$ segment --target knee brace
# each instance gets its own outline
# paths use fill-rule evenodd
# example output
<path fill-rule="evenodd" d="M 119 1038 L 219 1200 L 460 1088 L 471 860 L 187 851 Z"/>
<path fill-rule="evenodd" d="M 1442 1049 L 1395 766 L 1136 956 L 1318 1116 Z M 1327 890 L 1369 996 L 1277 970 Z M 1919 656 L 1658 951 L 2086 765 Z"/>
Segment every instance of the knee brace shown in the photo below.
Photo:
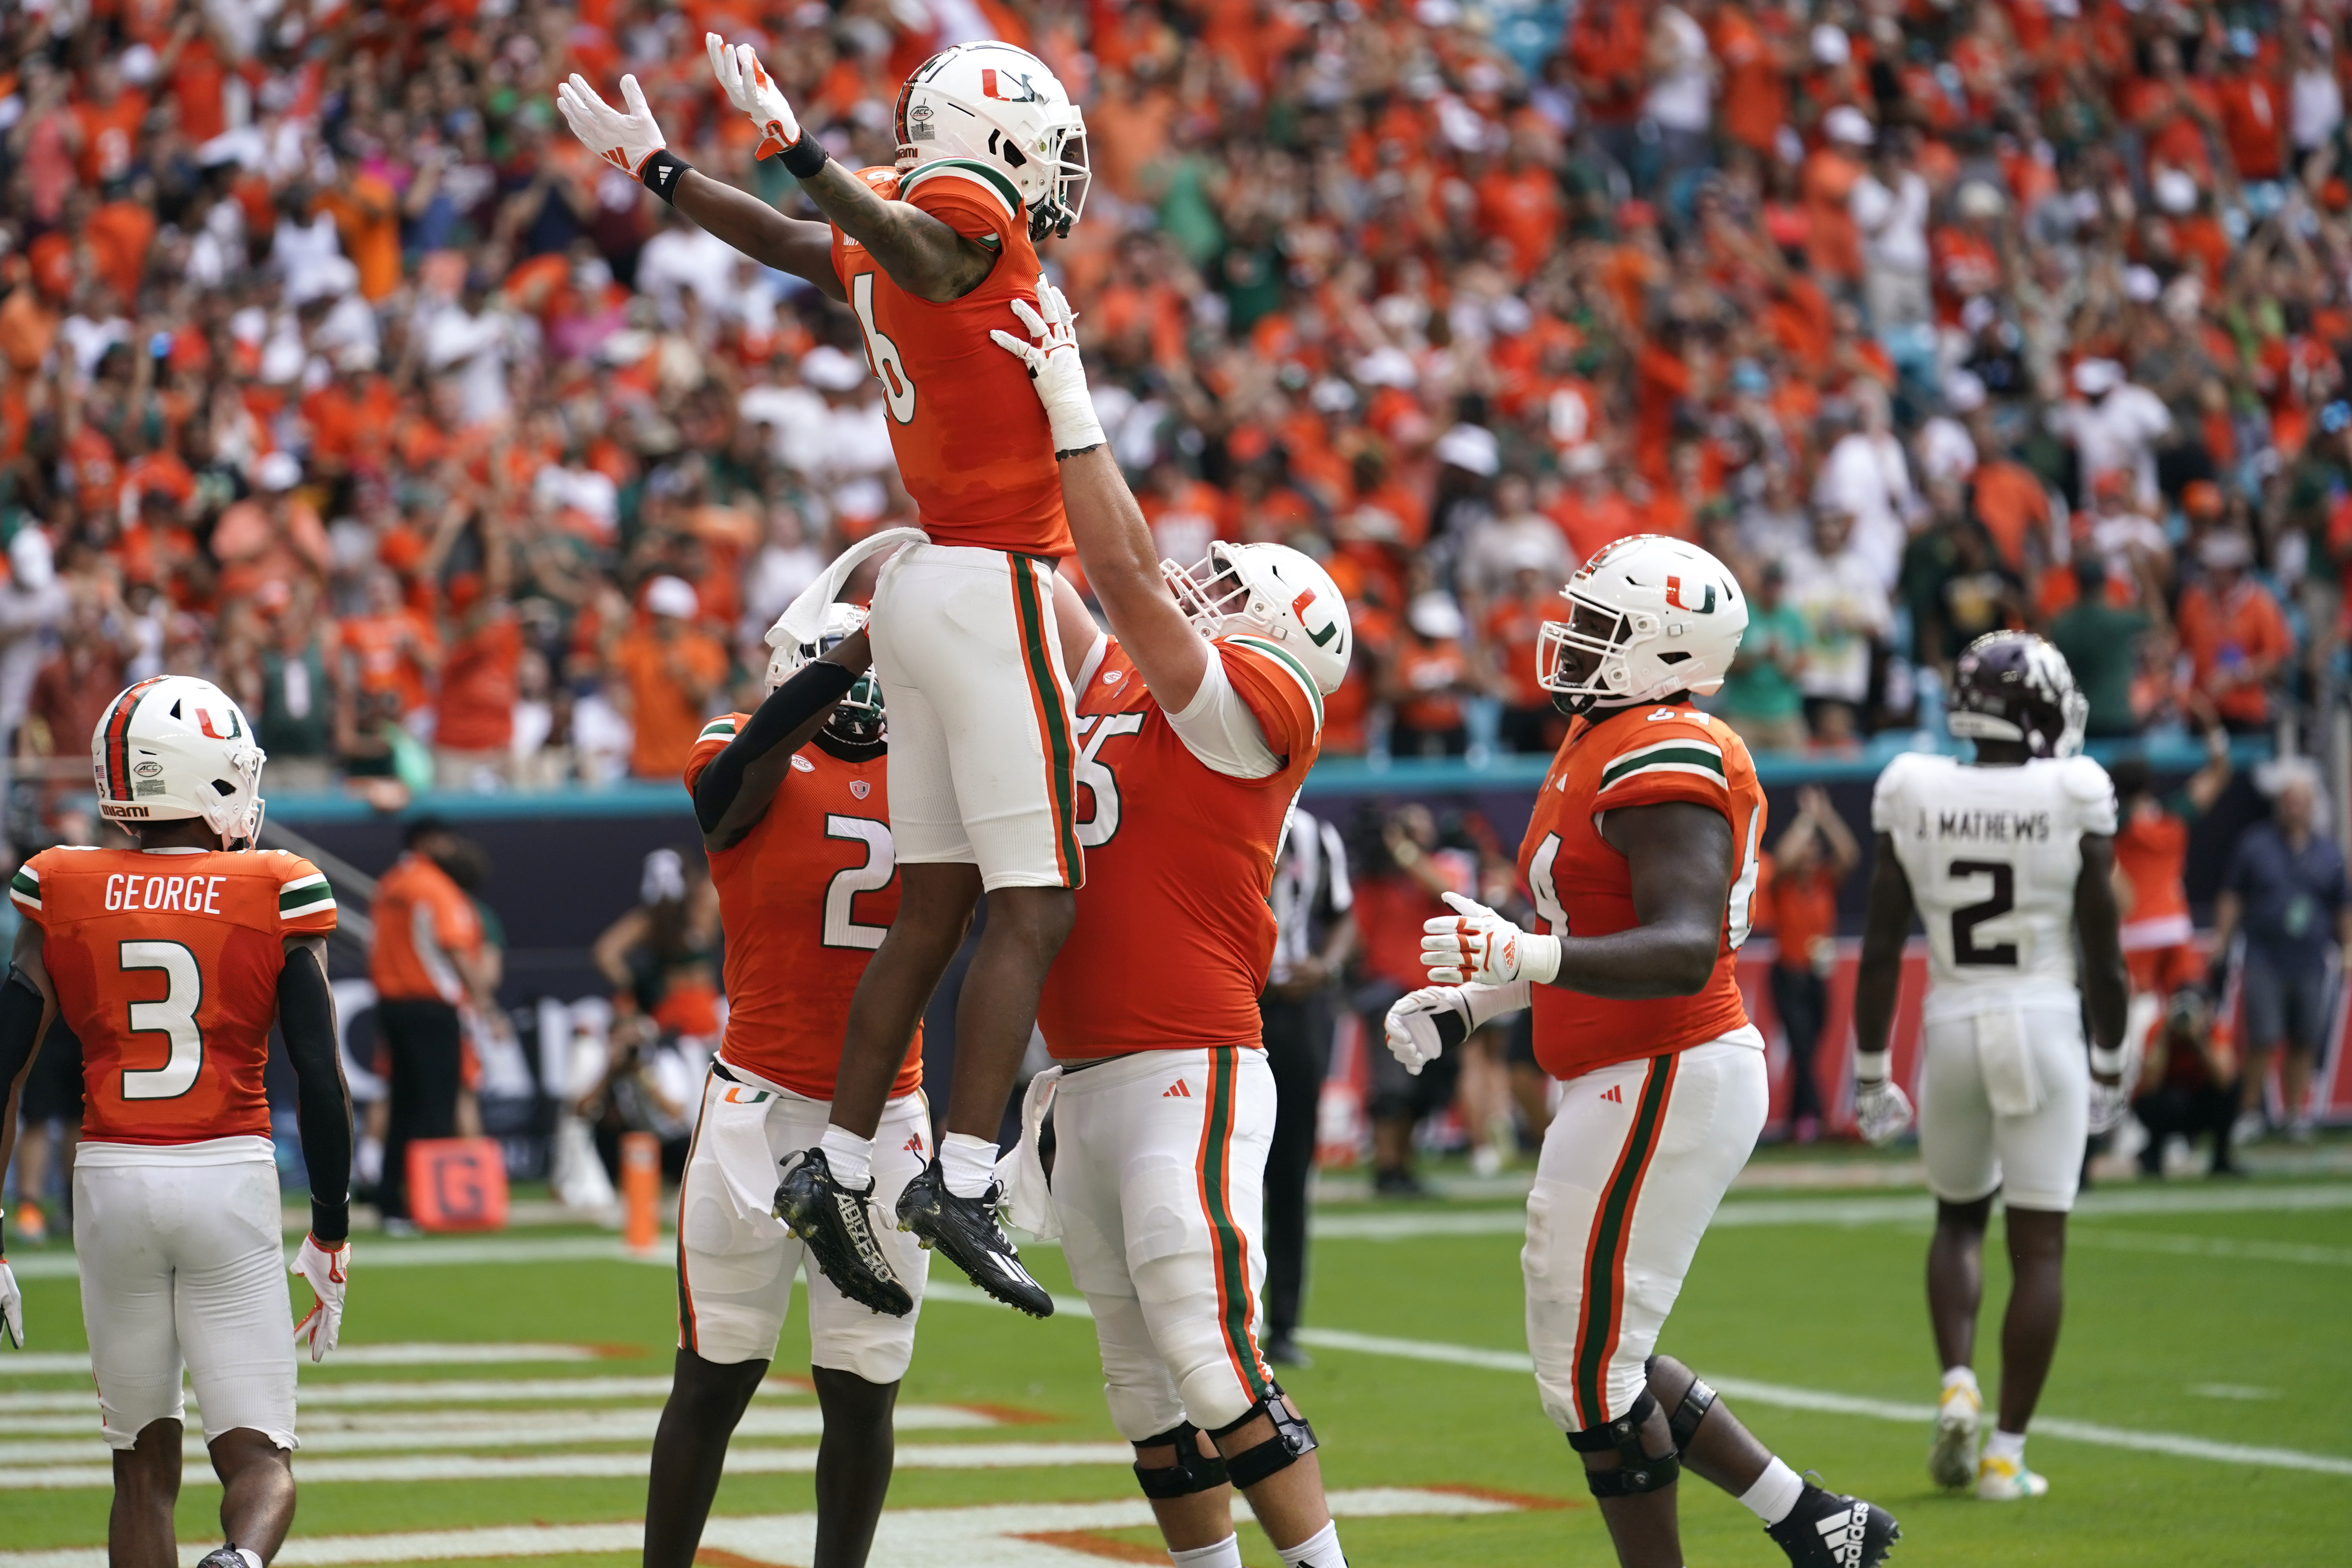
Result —
<path fill-rule="evenodd" d="M 1686 1451 L 1717 1397 L 1716 1392 L 1695 1373 L 1690 1386 L 1668 1418 L 1669 1432 L 1678 1452 Z M 1656 1358 L 1653 1355 L 1645 1364 L 1645 1376 L 1650 1374 Z"/>
<path fill-rule="evenodd" d="M 1614 1451 L 1621 1463 L 1616 1470 L 1587 1471 L 1588 1488 L 1595 1498 L 1619 1497 L 1654 1492 L 1674 1484 L 1679 1475 L 1679 1450 L 1670 1447 L 1665 1454 L 1654 1457 L 1645 1451 L 1640 1429 L 1659 1405 L 1645 1387 L 1625 1415 L 1606 1423 L 1566 1435 L 1571 1448 L 1580 1454 Z"/>
<path fill-rule="evenodd" d="M 1185 1421 L 1170 1431 L 1137 1443 L 1137 1447 L 1173 1445 L 1177 1462 L 1171 1467 L 1148 1468 L 1139 1461 L 1133 1467 L 1140 1489 L 1149 1500 L 1168 1500 L 1204 1491 L 1228 1483 L 1228 1473 L 1223 1459 L 1214 1455 L 1202 1455 L 1197 1439 L 1201 1429 Z"/>
<path fill-rule="evenodd" d="M 1224 1465 L 1234 1485 L 1244 1491 L 1290 1466 L 1318 1445 L 1307 1418 L 1295 1413 L 1276 1384 L 1268 1397 L 1259 1401 L 1235 1421 L 1211 1433 L 1213 1438 L 1222 1438 L 1238 1430 L 1261 1415 L 1274 1425 L 1275 1434 L 1261 1443 L 1227 1458 Z"/>

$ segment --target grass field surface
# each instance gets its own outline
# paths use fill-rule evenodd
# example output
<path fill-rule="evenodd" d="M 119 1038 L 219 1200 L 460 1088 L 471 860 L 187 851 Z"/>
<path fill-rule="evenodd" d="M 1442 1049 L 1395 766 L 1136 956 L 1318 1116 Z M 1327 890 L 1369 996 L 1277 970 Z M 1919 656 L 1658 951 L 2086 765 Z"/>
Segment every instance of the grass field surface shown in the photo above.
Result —
<path fill-rule="evenodd" d="M 2073 1231 L 2066 1331 L 2030 1456 L 2053 1484 L 2042 1501 L 2002 1508 L 1937 1494 L 1923 1468 L 1936 1377 L 1920 1285 L 1929 1205 L 1917 1194 L 1735 1195 L 1703 1248 L 1662 1345 L 1696 1366 L 1785 1458 L 1890 1508 L 1904 1522 L 1897 1564 L 2243 1565 L 2343 1562 L 2352 1505 L 2352 1182 L 2283 1181 L 2108 1189 L 2091 1195 Z M 635 1561 L 646 1451 L 674 1345 L 675 1284 L 667 1265 L 630 1259 L 600 1233 L 551 1227 L 499 1237 L 394 1241 L 359 1236 L 341 1352 L 302 1374 L 300 1511 L 283 1563 L 516 1563 L 605 1568 Z M 1495 1201 L 1324 1209 L 1308 1314 L 1316 1364 L 1283 1380 L 1313 1418 L 1350 1560 L 1360 1568 L 1411 1564 L 1605 1564 L 1614 1561 L 1565 1444 L 1540 1414 L 1525 1364 L 1515 1208 Z M 1034 1271 L 1071 1309 L 1042 1324 L 992 1306 L 940 1264 L 900 1404 L 899 1469 L 875 1563 L 1023 1568 L 1165 1561 L 1103 1408 L 1092 1333 L 1055 1249 L 1032 1247 Z M 33 1341 L 26 1354 L 0 1351 L 0 1568 L 100 1568 L 109 1497 L 69 1252 L 58 1247 L 16 1253 Z M 703 1556 L 714 1565 L 807 1563 L 816 1424 L 797 1310 L 772 1379 L 739 1436 Z M 1784 1561 L 1736 1503 L 1686 1477 L 1682 1489 L 1687 1560 L 1696 1566 Z M 194 1445 L 178 1518 L 188 1562 L 218 1540 L 210 1473 Z M 1992 1389 L 2006 1266 L 1989 1271 L 1982 1376 Z M 1243 1526 L 1250 1568 L 1278 1564 L 1264 1536 Z"/>

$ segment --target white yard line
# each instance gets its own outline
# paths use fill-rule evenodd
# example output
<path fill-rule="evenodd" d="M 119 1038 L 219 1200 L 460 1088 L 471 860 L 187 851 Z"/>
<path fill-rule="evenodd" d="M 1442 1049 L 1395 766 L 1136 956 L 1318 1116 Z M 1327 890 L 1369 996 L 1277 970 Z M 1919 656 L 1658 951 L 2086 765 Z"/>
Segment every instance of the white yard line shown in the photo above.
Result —
<path fill-rule="evenodd" d="M 408 1382 L 310 1382 L 299 1388 L 299 1400 L 303 1409 L 384 1405 L 442 1405 L 539 1403 L 587 1400 L 667 1398 L 671 1383 L 668 1373 L 663 1375 L 545 1379 L 429 1379 Z M 89 1407 L 94 1396 L 86 1389 L 0 1392 L 0 1415 L 78 1410 Z M 799 1395 L 807 1385 L 796 1379 L 771 1379 L 772 1383 Z"/>
<path fill-rule="evenodd" d="M 951 1562 L 959 1568 L 1074 1568 L 1103 1558 L 1052 1542 L 1055 1534 L 1150 1528 L 1153 1520 L 1148 1504 L 1138 1498 L 1095 1502 L 1015 1504 L 961 1508 L 890 1510 L 882 1518 L 868 1568 L 934 1568 Z M 375 1535 L 294 1537 L 276 1561 L 285 1568 L 358 1568 L 362 1565 L 455 1560 L 511 1561 L 544 1556 L 605 1553 L 635 1557 L 643 1546 L 643 1524 L 625 1521 L 605 1523 L 501 1526 Z M 793 1568 L 813 1562 L 815 1521 L 814 1513 L 713 1517 L 703 1536 L 704 1545 L 757 1563 Z M 1385 1488 L 1334 1491 L 1328 1499 L 1332 1514 L 1344 1519 L 1414 1516 L 1489 1516 L 1518 1511 L 1530 1505 L 1521 1500 L 1439 1489 Z M 0 1568 L 106 1568 L 107 1552 L 96 1547 L 0 1552 Z M 192 1568 L 206 1548 L 184 1546 L 182 1563 Z"/>
<path fill-rule="evenodd" d="M 331 1361 L 337 1368 L 426 1365 L 506 1364 L 530 1363 L 591 1363 L 635 1355 L 635 1347 L 608 1348 L 578 1343 L 400 1342 L 374 1344 L 339 1344 Z M 0 1377 L 87 1373 L 89 1365 L 85 1352 L 52 1352 L 0 1353 Z"/>

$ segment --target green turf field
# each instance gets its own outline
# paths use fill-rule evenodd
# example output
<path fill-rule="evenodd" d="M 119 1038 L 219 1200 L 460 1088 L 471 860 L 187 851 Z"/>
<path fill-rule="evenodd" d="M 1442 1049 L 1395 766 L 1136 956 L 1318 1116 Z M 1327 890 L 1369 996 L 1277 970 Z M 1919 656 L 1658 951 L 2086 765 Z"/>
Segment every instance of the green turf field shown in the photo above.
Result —
<path fill-rule="evenodd" d="M 2076 1224 L 2066 1334 L 2030 1458 L 2053 1484 L 2046 1500 L 2003 1509 L 1937 1496 L 1924 1474 L 1925 1412 L 1937 1388 L 1920 1293 L 1927 1201 L 1905 1193 L 1736 1196 L 1703 1249 L 1663 1346 L 1692 1363 L 1789 1461 L 1890 1507 L 1904 1522 L 1899 1564 L 2246 1565 L 2341 1562 L 2352 1500 L 2352 1184 L 2287 1183 L 2103 1190 Z M 353 1363 L 306 1369 L 300 1515 L 283 1563 L 495 1562 L 613 1566 L 635 1559 L 628 1523 L 642 1515 L 642 1458 L 673 1342 L 673 1277 L 586 1231 L 538 1230 L 457 1241 L 358 1240 L 344 1345 Z M 1315 1421 L 1351 1563 L 1382 1564 L 1601 1564 L 1614 1561 L 1563 1442 L 1542 1417 L 1524 1370 L 1514 1215 L 1489 1203 L 1326 1208 L 1310 1309 L 1318 1364 L 1284 1379 Z M 902 1397 L 901 1467 L 877 1563 L 1034 1565 L 1160 1561 L 1101 1405 L 1089 1325 L 1075 1311 L 1041 1324 L 971 1300 L 966 1288 L 934 1293 Z M 99 1568 L 109 1497 L 86 1373 L 0 1353 L 0 1568 Z M 814 1405 L 803 1387 L 782 1380 L 752 1408 L 768 1425 L 738 1441 L 747 1467 L 722 1489 L 706 1562 L 804 1563 Z M 1687 1478 L 1683 1486 L 1686 1555 L 1693 1565 L 1782 1562 L 1738 1505 Z M 68 1352 L 83 1342 L 69 1261 L 55 1248 L 18 1253 L 35 1352 Z M 216 1491 L 191 1484 L 179 1512 L 189 1556 L 215 1542 Z M 1244 1523 L 1244 1554 L 1253 1568 L 1275 1568 L 1271 1546 Z M 1038 1278 L 1067 1294 L 1058 1254 L 1032 1249 Z M 803 1370 L 797 1314 L 778 1370 Z M 1990 1268 L 1988 1325 L 1999 1310 L 2006 1268 Z M 1989 1391 L 1997 1373 L 1996 1329 L 1979 1363 Z M 526 1362 L 497 1347 L 541 1345 Z"/>

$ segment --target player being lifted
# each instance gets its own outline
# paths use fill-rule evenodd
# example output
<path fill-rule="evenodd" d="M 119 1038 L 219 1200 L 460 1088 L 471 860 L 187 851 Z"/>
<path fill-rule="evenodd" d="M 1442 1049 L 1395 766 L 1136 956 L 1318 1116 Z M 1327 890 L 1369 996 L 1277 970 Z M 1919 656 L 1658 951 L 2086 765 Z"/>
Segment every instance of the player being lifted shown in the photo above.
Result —
<path fill-rule="evenodd" d="M 849 997 L 897 910 L 882 700 L 870 675 L 864 611 L 835 604 L 816 646 L 785 642 L 771 657 L 768 696 L 754 713 L 724 716 L 707 725 L 685 768 L 720 906 L 729 1014 L 681 1184 L 678 1269 L 679 1339 L 672 1390 L 655 1438 L 646 1518 L 646 1568 L 690 1568 L 715 1494 L 730 1438 L 771 1363 L 800 1268 L 802 1247 L 772 1213 L 778 1160 L 817 1139 L 825 1123 Z M 917 1315 L 887 1315 L 850 1300 L 812 1268 L 807 1295 L 814 1381 L 824 1420 L 815 1472 L 818 1568 L 855 1568 L 865 1562 L 891 1477 L 894 1399 L 911 1354 Z M 882 1119 L 875 1162 L 876 1201 L 888 1205 L 924 1166 L 929 1132 L 918 1037 L 903 1058 Z M 928 1260 L 910 1237 L 887 1230 L 877 1239 L 918 1297 Z"/>
<path fill-rule="evenodd" d="M 908 1311 L 911 1299 L 871 1233 L 875 1132 L 915 1026 L 986 891 L 989 919 L 959 1001 L 956 1063 L 939 1157 L 901 1193 L 897 1217 L 999 1300 L 1043 1317 L 1052 1301 L 1022 1268 L 989 1203 L 996 1131 L 1034 1022 L 1039 986 L 1070 927 L 1084 862 L 1076 833 L 1070 699 L 1055 624 L 1054 561 L 1071 552 L 1048 425 L 1018 365 L 988 342 L 1040 274 L 1034 242 L 1076 222 L 1088 184 L 1081 115 L 1042 60 L 1001 42 L 952 47 L 910 74 L 897 101 L 898 167 L 850 172 L 833 163 L 751 50 L 705 37 L 719 81 L 829 222 L 801 222 L 692 169 L 669 152 L 633 77 L 621 79 L 625 111 L 610 109 L 579 76 L 557 89 L 560 108 L 583 142 L 746 256 L 806 279 L 855 311 L 885 398 L 898 468 L 928 537 L 886 564 L 874 595 L 873 664 L 892 711 L 891 811 L 902 884 L 900 910 L 852 1004 L 831 1116 L 819 1144 L 786 1170 L 782 1212 L 843 1292 L 882 1311 Z"/>
<path fill-rule="evenodd" d="M 182 1475 L 184 1367 L 197 1390 L 211 1460 L 225 1489 L 219 1513 L 226 1544 L 203 1557 L 199 1568 L 258 1568 L 276 1555 L 293 1521 L 296 1378 L 289 1335 L 321 1361 L 336 1343 L 345 1295 L 352 1129 L 323 951 L 337 911 L 327 880 L 305 859 L 252 848 L 262 816 L 260 752 L 237 705 L 209 681 L 164 675 L 129 687 L 108 707 L 91 739 L 100 814 L 138 840 L 136 850 L 49 848 L 16 871 L 9 891 L 24 918 L 0 1000 L 0 1081 L 12 1086 L 0 1124 L 0 1169 L 16 1129 L 14 1092 L 50 1021 L 62 1017 L 84 1043 L 84 1123 L 75 1173 L 75 1239 L 91 1366 L 115 1476 L 109 1560 L 121 1568 L 167 1568 L 179 1563 L 173 1516 Z M 273 1022 L 280 1027 L 299 1086 L 298 1125 L 312 1188 L 312 1222 L 294 1265 L 318 1300 L 298 1328 L 291 1318 L 280 1246 L 280 1205 L 264 1079 Z"/>
<path fill-rule="evenodd" d="M 1276 1106 L 1255 1005 L 1268 974 L 1276 933 L 1268 900 L 1285 820 L 1319 747 L 1324 697 L 1346 676 L 1351 635 L 1344 597 L 1313 560 L 1283 545 L 1216 543 L 1192 573 L 1157 560 L 1149 530 L 1104 441 L 1063 299 L 1040 280 L 1039 313 L 1017 308 L 1026 336 L 998 331 L 995 341 L 1030 367 L 1063 458 L 1060 482 L 1085 568 L 1117 635 L 1104 637 L 1068 583 L 1056 583 L 1065 658 L 1077 673 L 1080 776 L 1093 800 L 1079 833 L 1091 860 L 1075 931 L 1047 980 L 1039 1020 L 1057 1066 L 1032 1088 L 1022 1157 L 1034 1171 L 1035 1134 L 1048 1096 L 1055 1117 L 1050 1215 L 1096 1323 L 1109 1407 L 1172 1557 L 1185 1568 L 1241 1568 L 1231 1497 L 1238 1487 L 1290 1568 L 1343 1568 L 1308 1426 L 1269 1372 L 1257 1344 L 1257 1303 L 1264 1281 L 1263 1181 Z"/>
<path fill-rule="evenodd" d="M 1533 1004 L 1537 1058 L 1565 1088 L 1529 1193 L 1524 1265 L 1528 1338 L 1544 1407 L 1580 1455 L 1621 1562 L 1630 1568 L 1680 1568 L 1675 1481 L 1684 1468 L 1739 1499 L 1796 1564 L 1865 1568 L 1883 1561 L 1900 1530 L 1885 1510 L 1811 1485 L 1762 1447 L 1685 1365 L 1653 1352 L 1705 1230 L 1764 1125 L 1769 1092 L 1763 1038 L 1748 1018 L 1735 976 L 1735 954 L 1748 934 L 1766 823 L 1765 800 L 1745 745 L 1732 730 L 1690 702 L 1718 689 L 1747 626 L 1748 607 L 1729 571 L 1706 552 L 1667 537 L 1638 536 L 1615 542 L 1589 560 L 1564 588 L 1571 619 L 1544 625 L 1538 655 L 1541 680 L 1574 721 L 1540 788 L 1517 866 L 1548 931 L 1526 931 L 1471 900 L 1447 895 L 1458 916 L 1428 921 L 1423 953 L 1434 984 L 1399 1001 L 1387 1018 L 1390 1047 L 1413 1071 L 1495 1016 Z"/>
<path fill-rule="evenodd" d="M 2116 805 L 2105 770 L 2079 752 L 2087 705 L 2059 651 L 2039 637 L 2005 630 L 1979 638 L 1957 660 L 1948 731 L 1977 744 L 1973 765 L 1919 752 L 1895 757 L 1878 778 L 1872 806 L 1876 851 L 1855 1001 L 1857 1121 L 1871 1142 L 1888 1142 L 1911 1122 L 1911 1104 L 1888 1075 L 1887 1045 L 1914 908 L 1926 926 L 1930 958 L 1919 1090 L 1919 1142 L 1938 1217 L 1928 1255 L 1928 1308 L 1944 1380 L 1928 1467 L 1937 1482 L 2000 1501 L 2041 1496 L 2048 1483 L 2024 1466 L 2025 1431 L 2053 1356 L 2061 1321 L 2065 1220 L 2077 1191 L 2086 1133 L 2111 1127 L 2120 1115 L 2127 985 L 2112 880 Z M 1977 1453 L 1980 1392 L 1972 1368 L 1985 1233 L 1995 1192 L 2003 1199 L 2013 1284 L 2003 1329 L 1999 1425 Z M 2092 1042 L 2086 1057 L 2082 1019 L 2087 1009 Z"/>

